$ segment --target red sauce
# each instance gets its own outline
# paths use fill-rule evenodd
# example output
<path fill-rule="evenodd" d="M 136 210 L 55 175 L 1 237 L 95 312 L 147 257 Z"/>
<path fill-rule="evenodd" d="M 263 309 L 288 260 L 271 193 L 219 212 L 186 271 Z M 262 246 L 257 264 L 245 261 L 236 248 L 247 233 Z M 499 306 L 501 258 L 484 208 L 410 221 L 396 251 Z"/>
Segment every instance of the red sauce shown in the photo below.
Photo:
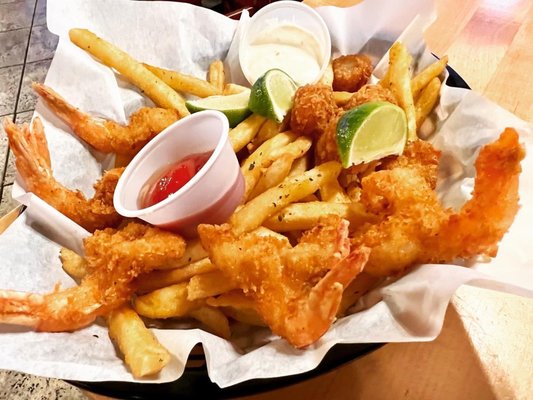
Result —
<path fill-rule="evenodd" d="M 194 177 L 205 164 L 211 156 L 212 152 L 205 152 L 207 153 L 193 154 L 188 156 L 177 162 L 164 170 L 164 172 L 158 172 L 148 181 L 142 190 L 140 200 L 142 208 L 150 207 L 168 198 L 171 194 L 175 193 Z"/>

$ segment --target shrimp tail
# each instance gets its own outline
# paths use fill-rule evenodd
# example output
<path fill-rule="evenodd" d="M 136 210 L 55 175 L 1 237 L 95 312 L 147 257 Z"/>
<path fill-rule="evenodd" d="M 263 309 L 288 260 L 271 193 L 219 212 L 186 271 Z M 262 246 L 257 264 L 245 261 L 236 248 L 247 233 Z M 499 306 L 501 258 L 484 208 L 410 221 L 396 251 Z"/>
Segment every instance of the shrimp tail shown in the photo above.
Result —
<path fill-rule="evenodd" d="M 33 82 L 32 87 L 36 93 L 40 96 L 51 110 L 63 121 L 73 129 L 87 119 L 87 115 L 68 103 L 65 99 L 52 89 L 44 84 Z"/>
<path fill-rule="evenodd" d="M 16 165 L 18 170 L 25 182 L 31 186 L 32 181 L 43 179 L 48 179 L 52 177 L 51 161 L 43 126 L 40 119 L 37 117 L 33 120 L 31 132 L 29 125 L 25 124 L 20 127 L 8 119 L 4 119 L 3 123 L 4 129 L 8 137 L 9 145 L 13 152 L 16 158 Z"/>
<path fill-rule="evenodd" d="M 34 90 L 43 100 L 52 111 L 65 123 L 74 131 L 77 136 L 98 150 L 105 153 L 111 153 L 115 150 L 109 141 L 103 124 L 97 121 L 70 104 L 60 95 L 52 89 L 41 83 L 34 82 L 32 86 Z"/>
<path fill-rule="evenodd" d="M 306 298 L 299 300 L 289 307 L 294 309 L 287 317 L 284 324 L 285 331 L 282 335 L 292 344 L 298 348 L 306 347 L 320 338 L 329 328 L 334 321 L 341 302 L 344 290 L 363 269 L 370 255 L 370 248 L 362 247 L 353 251 L 333 267 L 311 290 Z"/>
<path fill-rule="evenodd" d="M 37 294 L 30 294 L 23 292 L 4 290 L 0 290 L 0 323 L 25 326 L 35 329 L 38 327 L 39 323 L 38 310 L 44 306 L 45 301 L 44 296 Z"/>

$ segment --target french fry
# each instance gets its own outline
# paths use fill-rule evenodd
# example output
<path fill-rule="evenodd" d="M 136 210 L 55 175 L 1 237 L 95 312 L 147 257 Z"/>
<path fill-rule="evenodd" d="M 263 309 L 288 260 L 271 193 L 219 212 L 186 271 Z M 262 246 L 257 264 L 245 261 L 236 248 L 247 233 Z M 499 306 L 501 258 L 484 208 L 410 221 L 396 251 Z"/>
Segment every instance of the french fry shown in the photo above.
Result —
<path fill-rule="evenodd" d="M 333 83 L 334 77 L 332 62 L 330 61 L 323 74 L 317 83 L 331 87 Z"/>
<path fill-rule="evenodd" d="M 133 302 L 133 306 L 135 310 L 139 315 L 150 318 L 159 318 L 163 319 L 175 317 L 182 317 L 188 314 L 190 311 L 203 305 L 203 301 L 192 301 L 188 300 L 187 295 L 188 291 L 187 287 L 188 283 L 184 282 L 159 289 L 144 295 L 136 297 Z"/>
<path fill-rule="evenodd" d="M 139 278 L 139 285 L 137 289 L 137 293 L 145 293 L 178 283 L 187 281 L 194 276 L 217 270 L 216 268 L 207 257 L 203 259 L 192 263 L 186 266 L 169 270 L 165 270 L 153 271 Z"/>
<path fill-rule="evenodd" d="M 275 162 L 279 162 L 283 163 L 284 161 L 289 165 L 278 164 L 274 167 L 280 169 L 281 167 L 282 171 L 273 171 L 277 175 L 274 177 L 267 177 L 268 181 L 264 181 L 264 185 L 270 185 L 266 189 L 276 185 L 279 181 L 271 185 L 274 180 L 279 179 L 285 168 L 286 172 L 285 177 L 290 170 L 291 165 L 293 160 L 302 156 L 311 148 L 312 140 L 308 137 L 302 136 L 297 138 L 294 142 L 288 144 L 282 147 L 276 147 L 269 151 L 261 155 L 262 151 L 258 149 L 259 153 L 258 162 L 254 167 L 259 168 L 257 172 L 250 171 L 251 173 L 246 175 L 245 179 L 245 191 L 244 198 L 248 199 L 252 197 L 251 194 L 258 182 L 261 180 L 263 169 L 271 167 Z M 256 193 L 256 196 L 264 191 L 260 188 Z M 246 179 L 247 178 L 254 178 L 252 179 Z"/>
<path fill-rule="evenodd" d="M 187 286 L 188 293 L 187 297 L 189 301 L 194 301 L 200 299 L 204 299 L 208 297 L 215 296 L 228 291 L 235 289 L 235 285 L 227 279 L 223 273 L 219 271 L 215 271 L 204 274 L 195 276 L 191 278 Z"/>
<path fill-rule="evenodd" d="M 322 216 L 330 214 L 337 215 L 349 221 L 351 226 L 356 226 L 372 220 L 372 216 L 366 213 L 364 206 L 360 203 L 354 203 L 344 204 L 316 201 L 312 202 L 300 203 L 294 203 L 287 206 L 283 210 L 264 221 L 263 225 L 268 228 L 277 232 L 287 232 L 297 230 L 307 230 L 312 228 L 317 225 Z"/>
<path fill-rule="evenodd" d="M 241 290 L 233 290 L 228 292 L 224 293 L 217 297 L 207 299 L 206 303 L 212 306 L 221 308 L 226 315 L 233 319 L 250 325 L 259 326 L 267 326 L 255 309 L 253 300 L 245 296 Z"/>
<path fill-rule="evenodd" d="M 224 89 L 225 80 L 224 67 L 222 61 L 216 60 L 211 63 L 209 67 L 208 78 L 209 83 L 215 87 L 222 93 Z"/>
<path fill-rule="evenodd" d="M 294 157 L 289 154 L 284 154 L 277 159 L 270 165 L 259 179 L 257 183 L 250 194 L 249 199 L 251 199 L 262 193 L 272 187 L 282 182 L 288 175 L 290 171 Z"/>
<path fill-rule="evenodd" d="M 417 127 L 419 128 L 427 117 L 431 112 L 437 103 L 440 94 L 441 82 L 439 78 L 435 76 L 429 83 L 422 91 L 419 97 L 415 103 L 416 117 Z"/>
<path fill-rule="evenodd" d="M 280 233 L 274 231 L 266 227 L 262 226 L 261 226 L 254 230 L 254 234 L 255 234 L 262 237 L 273 237 L 281 241 L 288 241 L 287 237 Z"/>
<path fill-rule="evenodd" d="M 208 330 L 220 337 L 227 339 L 230 339 L 231 333 L 228 319 L 224 313 L 216 308 L 211 307 L 207 306 L 203 306 L 190 312 L 190 316 L 199 321 L 206 326 Z"/>
<path fill-rule="evenodd" d="M 157 270 L 174 269 L 185 266 L 189 264 L 203 259 L 209 255 L 204 249 L 199 239 L 194 240 L 188 241 L 183 255 L 180 259 L 171 263 L 158 265 Z"/>
<path fill-rule="evenodd" d="M 142 320 L 135 311 L 128 306 L 123 306 L 107 314 L 106 318 L 109 330 L 109 336 L 118 346 L 124 357 L 126 365 L 129 367 L 133 375 L 138 378 L 159 373 L 170 361 L 171 357 L 167 349 L 162 346 L 152 332 L 147 328 Z"/>
<path fill-rule="evenodd" d="M 258 148 L 242 163 L 241 170 L 245 183 L 245 193 L 244 198 L 247 198 L 262 175 L 262 169 L 270 165 L 273 161 L 272 154 L 275 149 L 283 147 L 296 139 L 296 135 L 291 132 L 286 132 L 278 134 L 265 142 Z"/>
<path fill-rule="evenodd" d="M 320 188 L 320 194 L 321 200 L 326 202 L 341 203 L 351 203 L 351 200 L 340 185 L 337 179 L 332 179 L 325 182 Z"/>
<path fill-rule="evenodd" d="M 280 211 L 289 204 L 296 202 L 307 196 L 316 192 L 322 183 L 327 179 L 338 176 L 342 166 L 336 162 L 327 162 L 308 171 L 301 175 L 287 179 L 282 183 L 275 187 L 268 190 L 247 203 L 239 210 L 232 215 L 230 222 L 233 226 L 233 230 L 235 234 L 240 234 L 244 232 L 248 232 L 260 226 L 268 218 Z"/>
<path fill-rule="evenodd" d="M 204 80 L 190 75 L 183 74 L 179 72 L 161 68 L 147 64 L 142 65 L 159 78 L 174 90 L 191 94 L 202 98 L 215 95 L 221 95 L 222 91 L 219 88 Z"/>
<path fill-rule="evenodd" d="M 335 102 L 339 107 L 343 106 L 350 100 L 354 93 L 350 92 L 342 91 L 334 91 L 333 93 L 333 97 Z"/>
<path fill-rule="evenodd" d="M 266 120 L 264 124 L 262 125 L 254 139 L 249 143 L 247 147 L 250 152 L 255 151 L 259 146 L 279 133 L 280 124 L 273 120 Z"/>
<path fill-rule="evenodd" d="M 232 144 L 233 150 L 237 153 L 242 149 L 255 137 L 263 123 L 265 122 L 265 118 L 256 114 L 253 114 L 240 123 L 234 128 L 230 130 L 229 134 L 229 138 Z"/>
<path fill-rule="evenodd" d="M 175 91 L 160 79 L 132 57 L 112 44 L 108 42 L 86 29 L 70 29 L 69 34 L 70 40 L 76 45 L 89 53 L 98 59 L 104 64 L 116 70 L 129 81 L 140 89 L 157 105 L 164 108 L 172 109 L 176 109 L 182 117 L 190 114 L 185 105 L 184 99 Z"/>
<path fill-rule="evenodd" d="M 440 75 L 444 70 L 448 62 L 448 56 L 444 56 L 439 60 L 435 62 L 429 66 L 413 78 L 411 82 L 411 89 L 413 98 L 417 99 L 421 92 L 432 80 Z"/>
<path fill-rule="evenodd" d="M 245 295 L 242 290 L 238 289 L 236 290 L 232 290 L 222 294 L 216 297 L 208 298 L 206 301 L 207 304 L 214 307 L 223 307 L 246 308 L 254 308 L 254 304 L 253 300 Z"/>
<path fill-rule="evenodd" d="M 88 272 L 87 268 L 87 263 L 84 257 L 81 256 L 67 248 L 62 248 L 60 251 L 60 259 L 62 263 L 62 267 L 65 272 L 70 276 L 77 281 L 81 280 Z"/>
<path fill-rule="evenodd" d="M 385 88 L 390 88 L 391 84 L 390 79 L 390 67 L 386 72 L 382 78 L 379 82 L 380 85 Z"/>
<path fill-rule="evenodd" d="M 390 87 L 394 94 L 399 104 L 407 115 L 408 139 L 410 141 L 417 139 L 416 117 L 412 93 L 411 91 L 410 66 L 412 58 L 403 44 L 399 42 L 395 42 L 389 52 Z"/>
<path fill-rule="evenodd" d="M 288 175 L 288 177 L 292 177 L 300 175 L 307 171 L 309 167 L 309 158 L 306 154 L 305 156 L 299 158 L 294 161 L 292 165 L 291 169 Z"/>
<path fill-rule="evenodd" d="M 229 95 L 241 93 L 245 91 L 249 89 L 247 87 L 232 83 L 226 83 L 224 86 L 223 95 Z"/>
<path fill-rule="evenodd" d="M 112 311 L 105 316 L 108 327 L 108 332 L 110 337 L 118 346 L 121 352 L 124 356 L 124 360 L 134 376 L 139 378 L 157 373 L 167 365 L 170 360 L 170 355 L 167 350 L 163 347 L 149 329 L 147 329 L 144 323 L 135 311 L 128 306 L 122 306 Z M 87 273 L 87 264 L 86 259 L 66 248 L 61 248 L 60 257 L 63 264 L 63 268 L 69 275 L 77 280 L 81 280 Z"/>
<path fill-rule="evenodd" d="M 249 308 L 222 307 L 221 308 L 226 315 L 235 320 L 249 325 L 262 327 L 266 327 L 267 325 L 259 314 L 255 309 Z"/>

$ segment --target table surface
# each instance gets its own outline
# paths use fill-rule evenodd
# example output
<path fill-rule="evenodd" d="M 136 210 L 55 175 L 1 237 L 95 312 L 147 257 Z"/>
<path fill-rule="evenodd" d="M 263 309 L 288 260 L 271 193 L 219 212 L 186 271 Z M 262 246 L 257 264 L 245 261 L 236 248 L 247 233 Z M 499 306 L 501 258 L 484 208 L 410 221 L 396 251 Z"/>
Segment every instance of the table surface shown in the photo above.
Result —
<path fill-rule="evenodd" d="M 447 313 L 442 333 L 434 342 L 424 343 L 390 344 L 371 354 L 325 375 L 285 389 L 245 398 L 249 400 L 286 399 L 352 399 L 522 399 L 531 398 L 533 390 L 533 303 L 530 299 L 464 286 L 455 295 Z M 530 74 L 533 67 L 533 6 L 532 0 L 436 0 L 438 18 L 425 34 L 429 47 L 436 54 L 449 56 L 451 65 L 474 89 L 527 121 L 533 122 L 533 81 Z M 45 28 L 45 0 L 0 0 L 0 116 L 7 115 L 22 123 L 30 118 L 36 100 L 28 89 L 32 80 L 43 80 L 58 40 Z M 71 399 L 102 398 L 88 393 L 83 394 L 60 381 L 0 371 L 0 398 L 67 398 Z M 0 215 L 4 214 L 14 206 L 9 197 L 14 175 L 13 161 L 6 146 L 5 134 L 0 131 L 0 170 L 3 164 Z M 358 0 L 307 0 L 314 4 L 334 3 L 353 4 Z"/>

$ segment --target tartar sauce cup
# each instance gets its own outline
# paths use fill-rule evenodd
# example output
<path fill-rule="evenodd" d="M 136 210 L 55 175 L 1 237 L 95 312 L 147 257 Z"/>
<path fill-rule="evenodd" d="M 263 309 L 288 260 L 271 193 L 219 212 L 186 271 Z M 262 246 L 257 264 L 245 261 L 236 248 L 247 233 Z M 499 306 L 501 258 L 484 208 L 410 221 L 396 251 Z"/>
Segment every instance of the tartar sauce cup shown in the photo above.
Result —
<path fill-rule="evenodd" d="M 319 80 L 328 66 L 331 56 L 331 40 L 328 28 L 321 16 L 311 7 L 296 1 L 278 1 L 261 8 L 250 20 L 241 35 L 239 46 L 239 62 L 244 75 L 251 85 L 262 75 L 270 69 L 280 69 L 289 75 L 299 85 L 314 83 Z"/>
<path fill-rule="evenodd" d="M 240 170 L 239 163 L 228 136 L 229 128 L 227 117 L 217 111 L 202 111 L 186 117 L 169 126 L 148 143 L 133 159 L 127 167 L 119 180 L 114 195 L 114 206 L 117 212 L 124 217 L 139 218 L 153 225 L 180 233 L 188 237 L 196 237 L 196 227 L 202 223 L 224 223 L 240 203 L 244 192 L 244 180 Z M 190 155 L 204 153 L 213 151 L 211 155 L 203 167 L 180 189 L 159 203 L 143 208 L 141 196 L 146 185 L 153 180 L 154 175 Z"/>

